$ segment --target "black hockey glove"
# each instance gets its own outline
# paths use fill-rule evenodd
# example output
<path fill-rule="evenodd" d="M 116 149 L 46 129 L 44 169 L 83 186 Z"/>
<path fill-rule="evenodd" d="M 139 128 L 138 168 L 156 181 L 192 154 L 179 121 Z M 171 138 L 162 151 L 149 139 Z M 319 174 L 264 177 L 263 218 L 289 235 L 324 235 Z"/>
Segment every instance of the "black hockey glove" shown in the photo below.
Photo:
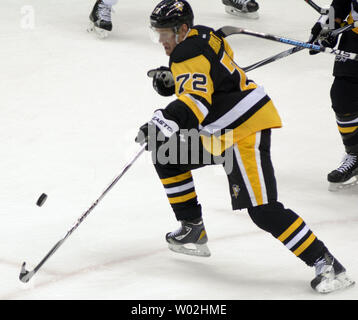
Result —
<path fill-rule="evenodd" d="M 140 144 L 140 145 L 147 144 L 146 149 L 150 151 L 158 150 L 160 146 L 168 141 L 171 136 L 179 131 L 178 125 L 175 121 L 167 119 L 164 117 L 162 110 L 157 110 L 153 115 L 152 120 L 141 126 L 137 135 L 134 141 Z"/>
<path fill-rule="evenodd" d="M 155 69 L 149 70 L 147 74 L 149 78 L 153 78 L 153 87 L 160 95 L 165 96 L 170 96 L 174 94 L 175 92 L 175 85 L 173 77 L 171 72 L 169 68 L 167 67 L 162 66 L 162 67 Z"/>
<path fill-rule="evenodd" d="M 329 19 L 328 15 L 322 15 L 312 28 L 310 37 L 309 42 L 310 43 L 321 46 L 333 48 L 336 46 L 338 40 L 338 36 L 333 36 L 331 32 L 333 30 L 329 30 Z M 319 53 L 319 51 L 313 50 L 309 50 L 309 54 L 312 55 Z M 339 23 L 335 22 L 334 26 L 334 30 L 341 27 Z"/>
<path fill-rule="evenodd" d="M 145 150 L 152 151 L 158 149 L 161 145 L 167 141 L 167 140 L 164 135 L 152 121 L 150 121 L 140 127 L 136 139 L 135 137 L 135 142 L 139 143 L 141 145 L 146 144 Z"/>

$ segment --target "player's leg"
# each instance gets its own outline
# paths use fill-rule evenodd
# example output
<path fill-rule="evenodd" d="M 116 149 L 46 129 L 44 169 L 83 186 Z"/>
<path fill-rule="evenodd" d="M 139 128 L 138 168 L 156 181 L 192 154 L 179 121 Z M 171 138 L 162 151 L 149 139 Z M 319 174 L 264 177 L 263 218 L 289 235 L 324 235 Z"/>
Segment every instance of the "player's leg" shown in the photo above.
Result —
<path fill-rule="evenodd" d="M 202 217 L 201 206 L 198 201 L 193 179 L 192 174 L 190 169 L 199 167 L 200 166 L 163 165 L 156 163 L 155 168 L 160 178 L 172 209 L 177 219 L 181 224 L 179 229 L 166 234 L 166 240 L 170 249 L 176 252 L 192 255 L 201 256 L 210 256 L 210 252 L 206 244 L 208 239 Z"/>
<path fill-rule="evenodd" d="M 254 0 L 222 0 L 222 2 L 225 6 L 225 11 L 230 14 L 238 16 L 245 16 L 251 18 L 258 18 L 258 14 L 259 4 Z"/>
<path fill-rule="evenodd" d="M 112 18 L 111 11 L 112 13 L 112 8 L 119 0 L 97 0 L 91 12 L 89 17 L 91 22 L 91 24 L 88 30 L 91 31 L 95 31 L 99 36 L 103 38 L 107 37 L 109 32 L 112 31 L 113 26 L 112 23 Z"/>
<path fill-rule="evenodd" d="M 292 210 L 285 208 L 282 203 L 277 201 L 277 190 L 275 177 L 270 155 L 270 130 L 264 130 L 243 140 L 234 147 L 235 164 L 232 171 L 228 176 L 231 189 L 233 208 L 236 209 L 248 208 L 248 213 L 255 224 L 260 228 L 270 233 L 284 245 L 294 254 L 309 266 L 315 266 L 317 272 L 316 277 L 312 282 L 312 286 L 318 291 L 329 291 L 334 290 L 340 286 L 348 286 L 353 282 L 345 281 L 345 270 L 342 266 L 329 252 L 322 241 L 321 242 L 300 216 Z"/>
<path fill-rule="evenodd" d="M 162 183 L 172 209 L 177 219 L 181 225 L 179 229 L 175 231 L 167 233 L 166 240 L 170 249 L 176 252 L 199 256 L 210 256 L 210 252 L 206 244 L 208 239 L 202 217 L 201 205 L 199 204 L 191 171 L 202 167 L 209 164 L 221 163 L 222 157 L 217 158 L 203 148 L 200 138 L 196 135 L 189 137 L 184 134 L 182 138 L 186 143 L 178 141 L 176 158 L 171 159 L 168 163 L 159 157 L 160 152 L 158 151 L 154 166 Z M 176 164 L 169 164 L 174 162 Z"/>

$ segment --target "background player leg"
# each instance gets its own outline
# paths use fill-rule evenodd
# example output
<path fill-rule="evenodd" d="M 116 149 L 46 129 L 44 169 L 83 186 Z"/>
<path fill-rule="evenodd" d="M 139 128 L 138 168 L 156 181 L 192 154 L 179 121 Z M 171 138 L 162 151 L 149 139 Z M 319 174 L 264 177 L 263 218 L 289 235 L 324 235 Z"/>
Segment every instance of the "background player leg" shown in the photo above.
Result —
<path fill-rule="evenodd" d="M 112 31 L 112 17 L 111 19 L 112 6 L 116 4 L 119 0 L 97 0 L 91 12 L 89 17 L 90 21 L 90 25 L 88 29 L 89 32 L 95 32 L 100 38 L 104 38 L 108 37 L 110 31 Z"/>
<path fill-rule="evenodd" d="M 258 4 L 255 0 L 222 0 L 222 2 L 225 6 L 225 11 L 230 14 L 238 16 L 242 16 L 255 19 L 259 17 L 258 14 L 259 5 Z"/>
<path fill-rule="evenodd" d="M 342 189 L 346 189 L 358 185 L 358 154 L 353 154 L 347 153 L 344 157 L 342 162 L 339 167 L 328 174 L 327 178 L 329 182 L 329 191 L 338 191 Z"/>
<path fill-rule="evenodd" d="M 336 191 L 351 187 L 358 184 L 358 79 L 350 77 L 335 77 L 331 90 L 332 107 L 336 115 L 336 121 L 346 153 L 340 166 L 328 174 L 327 178 L 329 182 L 329 191 Z"/>

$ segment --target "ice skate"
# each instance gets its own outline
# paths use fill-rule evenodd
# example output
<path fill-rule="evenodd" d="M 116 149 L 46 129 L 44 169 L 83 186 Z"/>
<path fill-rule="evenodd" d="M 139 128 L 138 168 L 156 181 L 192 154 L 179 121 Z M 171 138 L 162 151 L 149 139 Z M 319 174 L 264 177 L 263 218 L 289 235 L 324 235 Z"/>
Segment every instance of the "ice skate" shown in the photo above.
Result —
<path fill-rule="evenodd" d="M 327 178 L 329 182 L 329 191 L 338 191 L 344 189 L 350 188 L 354 186 L 358 185 L 358 155 L 347 154 L 344 158 L 340 167 L 334 170 L 328 174 Z"/>
<path fill-rule="evenodd" d="M 328 252 L 314 264 L 315 268 L 316 276 L 311 282 L 311 287 L 315 290 L 320 293 L 329 293 L 337 290 L 346 288 L 351 286 L 356 283 L 346 275 L 346 271 L 344 267 Z"/>
<path fill-rule="evenodd" d="M 98 0 L 95 4 L 91 13 L 89 17 L 90 21 L 89 27 L 88 27 L 87 31 L 96 33 L 96 34 L 99 38 L 103 39 L 108 37 L 109 33 L 112 29 L 112 25 L 111 16 L 112 6 L 105 4 L 102 0 Z"/>
<path fill-rule="evenodd" d="M 222 2 L 225 6 L 225 11 L 230 14 L 238 16 L 256 19 L 259 17 L 258 12 L 259 7 L 258 3 L 254 0 L 222 0 Z"/>
<path fill-rule="evenodd" d="M 208 240 L 205 228 L 201 218 L 194 221 L 181 221 L 181 227 L 177 230 L 173 232 L 167 233 L 166 240 L 168 244 L 169 249 L 175 252 L 184 254 L 197 256 L 204 257 L 209 257 L 211 254 L 209 249 L 206 244 Z"/>

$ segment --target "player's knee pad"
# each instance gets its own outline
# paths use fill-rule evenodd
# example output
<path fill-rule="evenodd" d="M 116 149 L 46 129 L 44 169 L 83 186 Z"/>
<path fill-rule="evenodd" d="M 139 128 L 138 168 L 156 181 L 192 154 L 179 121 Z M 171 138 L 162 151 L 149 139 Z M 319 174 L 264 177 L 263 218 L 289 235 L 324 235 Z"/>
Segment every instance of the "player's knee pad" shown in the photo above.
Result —
<path fill-rule="evenodd" d="M 264 230 L 269 231 L 270 227 L 274 220 L 276 220 L 277 214 L 279 212 L 283 210 L 283 205 L 279 202 L 273 202 L 271 203 L 254 207 L 248 209 L 248 214 L 249 212 L 250 217 L 256 225 L 260 228 Z"/>

